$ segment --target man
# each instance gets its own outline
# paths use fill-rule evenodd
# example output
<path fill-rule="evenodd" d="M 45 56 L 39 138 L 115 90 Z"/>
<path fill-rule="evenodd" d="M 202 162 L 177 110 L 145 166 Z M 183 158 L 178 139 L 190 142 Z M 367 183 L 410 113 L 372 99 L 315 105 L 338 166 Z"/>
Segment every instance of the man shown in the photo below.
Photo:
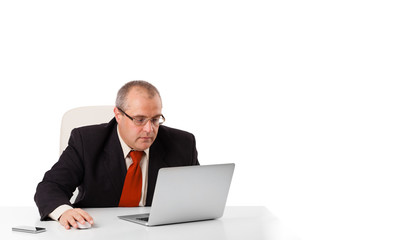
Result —
<path fill-rule="evenodd" d="M 43 179 L 38 185 L 34 199 L 39 209 L 41 220 L 52 219 L 56 220 L 67 229 L 71 227 L 78 228 L 77 222 L 83 225 L 86 221 L 93 225 L 93 219 L 82 207 L 151 206 L 157 176 L 159 168 L 190 165 L 198 165 L 197 153 L 194 136 L 187 132 L 167 127 L 161 125 L 165 120 L 162 114 L 162 103 L 160 95 L 157 89 L 149 83 L 144 81 L 133 81 L 126 84 L 119 90 L 114 111 L 115 117 L 109 123 L 77 128 L 72 131 L 68 146 L 60 157 L 58 162 L 45 174 Z M 73 205 L 69 200 L 77 186 L 80 191 Z"/>

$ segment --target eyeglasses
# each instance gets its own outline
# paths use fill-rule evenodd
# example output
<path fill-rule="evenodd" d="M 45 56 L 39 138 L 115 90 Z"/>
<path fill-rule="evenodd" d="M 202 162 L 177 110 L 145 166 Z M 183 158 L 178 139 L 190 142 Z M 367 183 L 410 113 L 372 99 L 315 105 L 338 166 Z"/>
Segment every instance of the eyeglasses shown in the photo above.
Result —
<path fill-rule="evenodd" d="M 131 120 L 132 120 L 135 125 L 138 126 L 142 126 L 146 125 L 148 121 L 152 121 L 151 122 L 154 126 L 158 126 L 164 123 L 165 122 L 165 118 L 163 115 L 157 116 L 153 118 L 139 117 L 132 117 L 130 116 L 121 109 L 119 107 L 118 110 Z"/>

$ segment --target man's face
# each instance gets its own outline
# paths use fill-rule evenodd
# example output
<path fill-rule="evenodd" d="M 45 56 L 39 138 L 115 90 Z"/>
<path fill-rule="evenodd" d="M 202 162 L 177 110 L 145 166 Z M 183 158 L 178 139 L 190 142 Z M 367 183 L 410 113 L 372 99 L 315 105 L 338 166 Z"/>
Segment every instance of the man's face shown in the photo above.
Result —
<path fill-rule="evenodd" d="M 116 108 L 114 110 L 116 119 L 118 123 L 120 136 L 127 145 L 131 148 L 138 151 L 142 151 L 150 147 L 154 141 L 157 135 L 159 126 L 154 126 L 150 120 L 144 126 L 137 126 L 135 123 Z M 122 109 L 125 113 L 134 118 L 142 119 L 143 118 L 153 118 L 161 115 L 162 105 L 160 97 L 157 95 L 150 97 L 146 91 L 138 88 L 132 88 L 127 95 L 127 105 L 126 109 Z"/>

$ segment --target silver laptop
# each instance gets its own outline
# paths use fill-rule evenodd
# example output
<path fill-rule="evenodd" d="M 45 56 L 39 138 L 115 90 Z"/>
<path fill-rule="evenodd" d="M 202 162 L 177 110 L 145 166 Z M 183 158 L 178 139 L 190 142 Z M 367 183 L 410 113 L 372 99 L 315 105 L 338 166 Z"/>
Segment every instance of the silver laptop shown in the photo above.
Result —
<path fill-rule="evenodd" d="M 233 162 L 229 164 L 207 165 L 164 168 L 160 169 L 158 175 L 151 208 L 149 214 L 141 214 L 118 216 L 121 219 L 149 226 L 188 222 L 206 220 L 219 218 L 223 215 L 230 186 L 235 165 Z"/>

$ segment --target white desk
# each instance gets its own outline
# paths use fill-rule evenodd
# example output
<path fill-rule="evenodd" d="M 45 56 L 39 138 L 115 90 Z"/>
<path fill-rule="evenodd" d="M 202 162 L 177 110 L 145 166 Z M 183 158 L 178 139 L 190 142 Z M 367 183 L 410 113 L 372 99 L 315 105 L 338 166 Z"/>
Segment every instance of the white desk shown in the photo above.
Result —
<path fill-rule="evenodd" d="M 265 207 L 227 207 L 222 218 L 214 220 L 170 225 L 151 227 L 147 227 L 137 224 L 121 220 L 116 216 L 131 214 L 148 212 L 149 208 L 93 208 L 85 209 L 94 219 L 95 224 L 92 228 L 83 230 L 74 229 L 66 230 L 57 222 L 53 221 L 41 221 L 38 213 L 36 207 L 0 207 L 2 215 L 0 227 L 0 238 L 9 240 L 16 239 L 74 239 L 78 240 L 87 239 L 123 239 L 178 239 L 182 240 L 191 239 L 201 240 L 206 239 L 210 240 L 231 239 L 243 240 L 244 239 L 252 240 L 269 239 L 285 239 L 285 233 L 276 217 L 271 214 Z M 34 234 L 15 232 L 11 230 L 13 226 L 24 225 L 46 227 L 46 232 Z"/>

